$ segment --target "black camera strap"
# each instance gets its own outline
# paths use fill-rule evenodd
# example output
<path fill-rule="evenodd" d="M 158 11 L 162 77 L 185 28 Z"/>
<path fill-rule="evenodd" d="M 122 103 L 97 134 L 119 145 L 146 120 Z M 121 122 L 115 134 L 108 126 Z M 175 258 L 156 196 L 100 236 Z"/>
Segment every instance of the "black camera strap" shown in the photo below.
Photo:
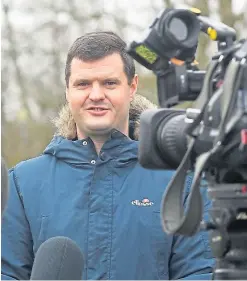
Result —
<path fill-rule="evenodd" d="M 184 214 L 183 197 L 183 192 L 185 185 L 187 174 L 191 168 L 190 163 L 190 155 L 193 149 L 195 140 L 192 140 L 189 145 L 187 152 L 176 173 L 169 185 L 165 194 L 162 201 L 162 206 L 161 210 L 163 218 L 163 227 L 165 231 L 170 234 L 174 234 L 174 233 L 191 236 L 195 234 L 199 229 L 203 211 L 203 207 L 201 195 L 199 185 L 200 187 L 202 173 L 211 155 L 211 151 L 200 155 L 197 159 L 195 167 L 193 180 L 191 186 L 190 192 L 187 199 L 186 209 L 186 214 Z"/>
<path fill-rule="evenodd" d="M 213 94 L 213 88 L 212 83 L 213 77 L 217 68 L 221 62 L 223 58 L 223 56 L 220 56 L 217 60 L 213 60 L 210 64 L 206 73 L 204 80 L 203 86 L 201 91 L 197 99 L 196 99 L 194 107 L 198 109 L 202 110 L 207 103 L 210 99 Z"/>
<path fill-rule="evenodd" d="M 221 97 L 221 122 L 219 128 L 219 132 L 218 136 L 215 140 L 215 145 L 220 145 L 224 139 L 226 134 L 228 134 L 233 128 L 236 124 L 241 118 L 243 113 L 240 108 L 236 111 L 236 102 L 237 98 L 236 97 L 238 94 L 238 90 L 240 87 L 241 80 L 244 72 L 244 67 L 246 63 L 246 59 L 244 58 L 239 61 L 234 58 L 230 63 L 227 69 L 223 86 L 223 93 Z M 234 109 L 234 114 L 232 113 Z"/>
<path fill-rule="evenodd" d="M 183 191 L 185 187 L 186 178 L 189 170 L 191 170 L 191 156 L 196 140 L 194 137 L 190 139 L 187 151 L 174 176 L 167 188 L 162 200 L 161 212 L 163 220 L 162 221 L 165 232 L 172 234 L 176 233 L 179 234 L 191 236 L 197 232 L 200 226 L 203 210 L 203 206 L 200 191 L 201 176 L 212 154 L 216 153 L 221 146 L 221 140 L 224 135 L 228 114 L 231 109 L 235 94 L 239 86 L 241 63 L 233 59 L 229 65 L 225 77 L 222 96 L 222 119 L 219 132 L 219 136 L 216 141 L 215 146 L 209 151 L 198 156 L 196 162 L 194 169 L 194 175 L 189 195 L 188 196 L 186 204 L 186 214 L 184 214 L 183 195 Z M 202 121 L 203 113 L 210 98 L 209 93 L 210 82 L 213 74 L 221 60 L 212 62 L 207 73 L 204 86 L 197 102 L 197 107 L 201 108 L 201 113 L 193 123 L 190 129 L 190 135 L 193 135 L 193 131 L 198 125 Z M 239 119 L 236 115 L 236 120 Z"/>
<path fill-rule="evenodd" d="M 196 162 L 194 175 L 189 195 L 186 201 L 186 215 L 184 214 L 183 193 L 188 172 L 188 171 L 192 169 L 191 164 L 191 154 L 192 154 L 196 139 L 191 137 L 189 143 L 187 151 L 174 176 L 169 184 L 165 193 L 162 199 L 161 209 L 163 229 L 168 233 L 171 234 L 177 233 L 185 235 L 192 235 L 199 229 L 203 209 L 201 196 L 199 187 L 201 180 L 201 174 L 210 156 L 210 153 L 206 153 L 199 156 Z M 191 136 L 201 121 L 203 117 L 203 113 L 210 97 L 210 90 L 212 78 L 216 69 L 221 61 L 221 59 L 214 61 L 210 64 L 204 81 L 205 81 L 200 95 L 197 102 L 197 108 L 201 110 L 201 112 L 191 125 L 188 131 Z"/>

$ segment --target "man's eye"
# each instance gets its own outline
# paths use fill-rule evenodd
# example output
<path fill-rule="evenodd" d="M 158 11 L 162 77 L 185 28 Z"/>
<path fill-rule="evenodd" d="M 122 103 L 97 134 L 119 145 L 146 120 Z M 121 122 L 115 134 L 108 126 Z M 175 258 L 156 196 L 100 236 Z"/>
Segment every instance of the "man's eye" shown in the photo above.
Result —
<path fill-rule="evenodd" d="M 89 83 L 87 82 L 82 82 L 78 84 L 78 86 L 85 87 L 89 85 Z"/>
<path fill-rule="evenodd" d="M 105 84 L 109 86 L 112 86 L 117 84 L 116 81 L 106 81 Z"/>

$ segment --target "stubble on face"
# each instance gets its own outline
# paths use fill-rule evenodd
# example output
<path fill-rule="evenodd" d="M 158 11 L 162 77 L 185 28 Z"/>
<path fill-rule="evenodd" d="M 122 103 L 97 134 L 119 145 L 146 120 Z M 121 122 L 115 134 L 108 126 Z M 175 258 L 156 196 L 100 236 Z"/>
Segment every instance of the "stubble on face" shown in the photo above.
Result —
<path fill-rule="evenodd" d="M 99 60 L 86 62 L 78 59 L 73 59 L 71 65 L 71 74 L 66 94 L 72 114 L 77 125 L 78 138 L 84 138 L 88 136 L 105 138 L 113 128 L 120 130 L 124 134 L 128 135 L 128 126 L 129 106 L 137 87 L 137 79 L 133 80 L 133 84 L 129 85 L 124 69 L 123 62 L 119 54 L 113 54 Z"/>

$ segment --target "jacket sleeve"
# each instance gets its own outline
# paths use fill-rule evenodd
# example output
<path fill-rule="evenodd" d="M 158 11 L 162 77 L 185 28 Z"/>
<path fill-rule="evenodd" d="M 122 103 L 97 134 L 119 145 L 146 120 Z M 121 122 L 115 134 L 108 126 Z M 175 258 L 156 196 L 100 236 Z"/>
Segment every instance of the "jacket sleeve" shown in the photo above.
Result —
<path fill-rule="evenodd" d="M 25 215 L 25 211 L 23 205 L 20 191 L 15 173 L 13 168 L 9 173 L 9 198 L 2 220 L 2 265 L 1 269 L 2 271 L 1 280 L 9 280 L 13 279 L 22 280 L 29 280 L 31 272 L 33 262 L 32 239 L 29 224 Z"/>
<path fill-rule="evenodd" d="M 200 231 L 191 237 L 185 236 L 180 235 L 174 236 L 172 251 L 170 259 L 170 267 L 169 271 L 170 279 L 206 280 L 212 280 L 213 271 L 215 263 L 211 250 L 209 242 L 209 237 L 208 232 L 204 231 Z M 207 222 L 209 219 L 209 214 L 208 212 L 211 206 L 211 202 L 208 198 L 206 188 L 201 188 L 201 194 L 203 199 L 204 205 L 204 210 L 203 219 Z"/>

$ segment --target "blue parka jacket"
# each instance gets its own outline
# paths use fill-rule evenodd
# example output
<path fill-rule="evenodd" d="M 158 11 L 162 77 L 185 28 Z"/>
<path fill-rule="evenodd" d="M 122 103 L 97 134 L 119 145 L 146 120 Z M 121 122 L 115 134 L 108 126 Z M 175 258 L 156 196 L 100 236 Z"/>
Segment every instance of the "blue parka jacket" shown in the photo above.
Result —
<path fill-rule="evenodd" d="M 47 239 L 57 236 L 66 236 L 75 241 L 82 251 L 85 259 L 82 279 L 130 279 L 134 280 L 175 279 L 211 279 L 214 264 L 208 238 L 208 232 L 200 232 L 191 237 L 168 235 L 161 229 L 160 206 L 163 193 L 175 171 L 155 171 L 145 169 L 139 165 L 137 158 L 138 142 L 130 139 L 118 131 L 113 130 L 108 140 L 104 145 L 98 156 L 90 138 L 82 140 L 71 140 L 61 136 L 55 136 L 41 156 L 22 162 L 10 170 L 10 189 L 9 200 L 2 221 L 2 279 L 30 279 L 33 261 L 39 246 Z M 208 210 L 211 202 L 207 199 L 206 189 L 202 189 L 202 194 L 204 201 L 204 218 L 208 220 Z M 185 197 L 189 194 L 190 178 L 188 178 Z"/>

